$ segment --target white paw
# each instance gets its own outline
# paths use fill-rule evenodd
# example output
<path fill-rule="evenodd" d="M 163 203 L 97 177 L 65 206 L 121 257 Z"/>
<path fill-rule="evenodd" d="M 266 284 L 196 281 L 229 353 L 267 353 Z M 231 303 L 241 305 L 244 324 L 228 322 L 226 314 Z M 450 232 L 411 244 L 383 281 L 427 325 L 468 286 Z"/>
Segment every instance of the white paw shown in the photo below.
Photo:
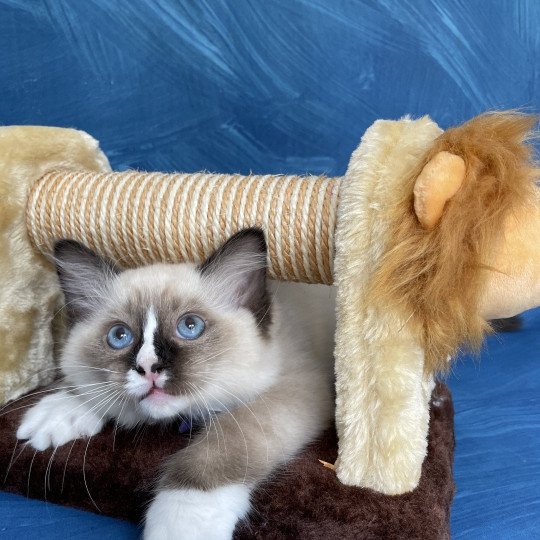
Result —
<path fill-rule="evenodd" d="M 249 501 L 250 491 L 248 487 L 242 484 L 234 484 L 207 491 L 189 489 L 160 491 L 150 506 L 145 519 L 144 540 L 231 540 L 236 523 L 241 519 L 245 517 L 249 509 Z"/>
<path fill-rule="evenodd" d="M 44 450 L 50 446 L 54 447 L 62 445 L 73 439 L 92 436 L 99 432 L 103 425 L 103 421 L 91 411 L 91 406 L 85 404 L 84 398 L 75 396 L 64 391 L 59 391 L 42 399 L 25 414 L 16 434 L 17 438 L 27 440 L 31 446 L 38 450 Z"/>

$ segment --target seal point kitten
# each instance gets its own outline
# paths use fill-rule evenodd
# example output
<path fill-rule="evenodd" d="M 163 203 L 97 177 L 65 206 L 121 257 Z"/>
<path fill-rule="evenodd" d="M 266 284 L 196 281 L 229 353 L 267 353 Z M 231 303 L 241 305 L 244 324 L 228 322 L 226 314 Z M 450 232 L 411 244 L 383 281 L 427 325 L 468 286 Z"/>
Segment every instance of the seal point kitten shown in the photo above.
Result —
<path fill-rule="evenodd" d="M 146 514 L 144 536 L 148 539 L 231 539 L 237 521 L 248 514 L 251 491 L 326 427 L 333 413 L 332 356 L 334 324 L 334 295 L 331 287 L 267 282 L 267 248 L 263 232 L 256 228 L 238 232 L 201 264 L 158 264 L 124 271 L 75 241 L 62 239 L 55 246 L 55 261 L 69 320 L 69 332 L 60 360 L 63 377 L 53 394 L 47 395 L 26 413 L 16 434 L 38 450 L 55 447 L 77 438 L 95 436 L 110 419 L 127 428 L 143 423 L 167 422 L 185 419 L 202 421 L 206 429 L 196 433 L 188 446 L 167 459 L 153 499 Z"/>

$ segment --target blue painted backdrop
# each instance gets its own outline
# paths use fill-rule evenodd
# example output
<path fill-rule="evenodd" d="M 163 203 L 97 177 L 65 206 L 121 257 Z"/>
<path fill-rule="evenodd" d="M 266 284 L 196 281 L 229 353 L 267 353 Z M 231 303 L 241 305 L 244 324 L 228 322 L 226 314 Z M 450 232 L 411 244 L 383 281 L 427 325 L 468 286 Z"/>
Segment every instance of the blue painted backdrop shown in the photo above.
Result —
<path fill-rule="evenodd" d="M 540 0 L 392 0 L 370 1 L 322 0 L 200 0 L 196 1 L 150 0 L 0 0 L 0 123 L 60 125 L 84 129 L 100 140 L 114 167 L 169 171 L 284 172 L 342 174 L 362 132 L 376 119 L 429 114 L 445 128 L 489 108 L 525 107 L 540 112 Z M 539 316 L 528 318 L 528 330 L 515 337 L 509 350 L 493 342 L 493 354 L 484 356 L 481 373 L 470 362 L 459 365 L 451 382 L 457 401 L 457 434 L 456 477 L 459 489 L 453 516 L 454 536 L 466 538 L 540 537 L 539 376 L 537 361 Z M 6 498 L 0 500 L 0 531 L 14 538 L 26 538 L 29 531 L 59 538 L 58 520 L 65 525 L 64 537 L 79 534 L 88 522 L 60 513 L 50 521 L 52 505 L 41 515 L 39 506 L 21 506 Z M 113 521 L 95 522 L 93 532 L 115 536 Z M 503 358 L 490 368 L 490 361 L 499 354 L 513 355 L 519 362 Z M 33 514 L 18 529 L 21 513 Z M 504 405 L 498 402 L 499 389 L 504 388 Z"/>
<path fill-rule="evenodd" d="M 225 172 L 321 172 L 341 174 L 363 131 L 377 118 L 395 118 L 407 113 L 418 115 L 429 114 L 444 127 L 467 118 L 487 108 L 526 106 L 540 108 L 539 34 L 540 1 L 478 0 L 435 1 L 243 0 L 154 1 L 128 0 L 0 0 L 0 123 L 35 123 L 79 127 L 98 137 L 115 168 L 134 167 L 162 170 L 217 170 Z"/>

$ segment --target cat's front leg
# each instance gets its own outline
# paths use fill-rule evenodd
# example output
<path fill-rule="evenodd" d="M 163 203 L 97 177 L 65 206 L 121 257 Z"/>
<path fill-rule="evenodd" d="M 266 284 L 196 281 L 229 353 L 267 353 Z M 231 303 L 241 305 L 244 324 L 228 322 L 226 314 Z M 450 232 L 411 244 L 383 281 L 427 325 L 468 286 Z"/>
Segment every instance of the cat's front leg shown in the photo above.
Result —
<path fill-rule="evenodd" d="M 199 489 L 167 489 L 159 492 L 147 511 L 144 533 L 144 540 L 231 540 L 237 522 L 245 517 L 249 509 L 250 488 L 244 484 L 235 483 L 204 491 Z"/>
<path fill-rule="evenodd" d="M 195 435 L 190 444 L 167 460 L 156 496 L 147 513 L 144 536 L 146 540 L 173 539 L 230 540 L 237 522 L 248 516 L 251 491 L 278 467 L 292 457 L 327 425 L 332 413 L 331 387 L 321 380 L 302 385 L 293 377 L 290 382 L 283 382 L 256 400 L 236 409 L 218 414 L 208 425 L 207 429 Z"/>
<path fill-rule="evenodd" d="M 93 407 L 95 399 L 80 396 L 63 390 L 60 390 L 43 398 L 25 414 L 17 431 L 17 438 L 27 440 L 29 444 L 37 450 L 41 451 L 51 447 L 60 446 L 74 439 L 93 436 L 102 429 L 104 422 L 102 416 L 98 416 Z"/>
<path fill-rule="evenodd" d="M 262 480 L 283 460 L 284 450 L 279 431 L 274 428 L 270 420 L 277 412 L 269 400 L 262 399 L 245 407 L 241 407 L 228 414 L 222 413 L 208 423 L 208 427 L 194 436 L 189 445 L 172 456 L 166 462 L 155 499 L 150 506 L 146 517 L 144 536 L 146 540 L 168 539 L 183 540 L 230 540 L 237 522 L 247 516 L 251 490 Z"/>

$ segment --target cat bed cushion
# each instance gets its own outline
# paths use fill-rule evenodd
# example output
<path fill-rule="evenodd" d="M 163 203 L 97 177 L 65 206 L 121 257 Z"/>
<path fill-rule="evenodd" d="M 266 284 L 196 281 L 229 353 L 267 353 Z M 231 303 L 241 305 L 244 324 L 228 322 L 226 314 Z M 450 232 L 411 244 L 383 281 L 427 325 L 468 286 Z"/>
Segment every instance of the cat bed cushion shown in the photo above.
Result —
<path fill-rule="evenodd" d="M 454 448 L 453 409 L 450 392 L 445 385 L 438 382 L 431 399 L 428 454 L 423 466 L 419 487 L 411 493 L 397 496 L 387 496 L 370 491 L 341 484 L 333 471 L 322 466 L 318 459 L 333 463 L 337 456 L 337 441 L 334 427 L 328 430 L 269 481 L 256 491 L 253 498 L 253 509 L 248 520 L 236 528 L 235 539 L 262 538 L 348 538 L 363 539 L 390 538 L 445 539 L 450 537 L 449 517 L 454 488 L 452 469 Z M 9 404 L 0 417 L 0 471 L 5 475 L 2 490 L 140 522 L 162 459 L 189 443 L 189 434 L 180 434 L 178 425 L 145 427 L 131 431 L 115 430 L 113 424 L 88 441 L 81 440 L 66 444 L 55 451 L 37 452 L 16 440 L 15 432 L 27 405 L 33 398 Z"/>

